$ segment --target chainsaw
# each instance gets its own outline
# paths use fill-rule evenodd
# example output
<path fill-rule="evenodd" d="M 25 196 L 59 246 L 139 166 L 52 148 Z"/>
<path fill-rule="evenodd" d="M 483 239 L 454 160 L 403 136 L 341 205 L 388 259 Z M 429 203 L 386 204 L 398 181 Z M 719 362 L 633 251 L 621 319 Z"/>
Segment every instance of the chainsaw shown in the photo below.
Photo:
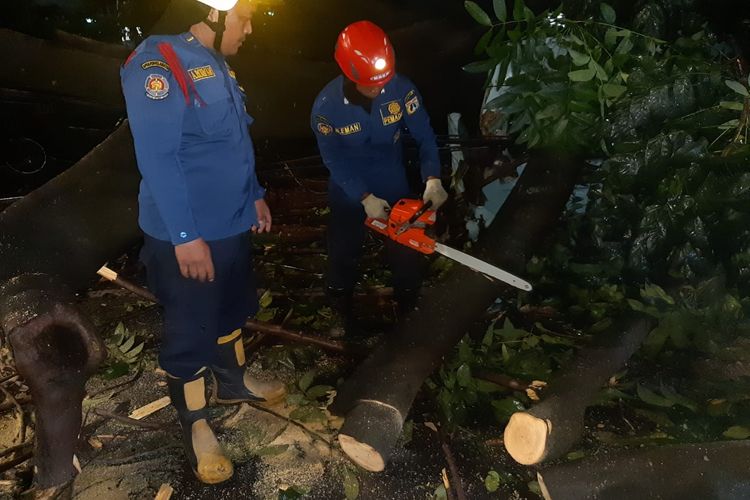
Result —
<path fill-rule="evenodd" d="M 499 280 L 522 290 L 531 291 L 533 286 L 524 280 L 488 263 L 471 256 L 465 253 L 437 242 L 425 233 L 425 229 L 436 222 L 436 211 L 430 210 L 431 202 L 425 203 L 421 200 L 409 199 L 401 199 L 392 207 L 387 220 L 375 218 L 367 218 L 365 223 L 367 227 L 403 245 L 425 254 L 439 253 L 489 277 Z"/>

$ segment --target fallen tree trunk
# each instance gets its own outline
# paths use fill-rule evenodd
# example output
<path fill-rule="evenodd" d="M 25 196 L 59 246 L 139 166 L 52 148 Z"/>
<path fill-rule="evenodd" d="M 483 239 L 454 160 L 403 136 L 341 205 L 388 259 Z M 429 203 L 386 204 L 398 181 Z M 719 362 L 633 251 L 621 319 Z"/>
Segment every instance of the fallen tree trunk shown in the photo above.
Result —
<path fill-rule="evenodd" d="M 467 331 L 469 325 L 491 305 L 506 286 L 492 281 L 462 266 L 455 266 L 446 279 L 437 286 L 425 290 L 419 306 L 357 370 L 340 388 L 331 409 L 334 413 L 347 416 L 338 438 L 343 450 L 359 465 L 371 471 L 383 470 L 414 399 L 423 382 L 440 364 L 445 356 Z M 530 252 L 542 240 L 557 221 L 573 189 L 581 164 L 569 158 L 547 154 L 534 154 L 508 200 L 478 245 L 471 252 L 514 273 L 522 272 Z"/>
<path fill-rule="evenodd" d="M 603 453 L 592 457 L 547 468 L 537 474 L 545 500 L 605 500 L 663 499 L 740 500 L 750 498 L 750 473 L 747 468 L 750 463 L 750 440 L 701 444 L 691 444 L 667 446 L 621 452 Z"/>
<path fill-rule="evenodd" d="M 67 171 L 4 210 L 0 215 L 0 324 L 11 346 L 17 369 L 30 387 L 36 409 L 36 483 L 43 489 L 66 483 L 74 476 L 73 459 L 81 421 L 81 404 L 86 380 L 105 357 L 106 351 L 93 325 L 75 306 L 74 291 L 88 286 L 101 262 L 118 255 L 140 238 L 136 218 L 136 208 L 139 177 L 135 164 L 131 137 L 128 126 L 124 125 Z"/>
<path fill-rule="evenodd" d="M 653 327 L 653 320 L 639 315 L 622 322 L 597 338 L 592 344 L 580 350 L 569 368 L 564 369 L 564 374 L 553 381 L 545 392 L 542 402 L 534 406 L 530 410 L 513 414 L 504 432 L 504 443 L 509 454 L 518 462 L 525 465 L 532 465 L 561 457 L 579 440 L 584 430 L 584 412 L 610 375 L 618 371 L 640 346 Z"/>

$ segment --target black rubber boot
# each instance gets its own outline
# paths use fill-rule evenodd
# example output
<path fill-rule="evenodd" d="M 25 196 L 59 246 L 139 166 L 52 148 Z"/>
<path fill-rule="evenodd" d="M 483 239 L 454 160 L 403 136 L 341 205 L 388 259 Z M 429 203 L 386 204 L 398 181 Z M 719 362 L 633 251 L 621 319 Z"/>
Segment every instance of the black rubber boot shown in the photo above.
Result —
<path fill-rule="evenodd" d="M 246 370 L 246 360 L 242 335 L 242 331 L 239 329 L 226 336 L 219 338 L 217 342 L 217 362 L 210 367 L 214 377 L 214 400 L 220 404 L 233 404 L 243 402 L 266 402 L 272 404 L 281 400 L 286 396 L 286 389 L 283 383 L 276 380 L 266 381 L 253 378 Z"/>
<path fill-rule="evenodd" d="M 328 300 L 333 314 L 331 326 L 329 330 L 328 336 L 332 338 L 340 338 L 352 333 L 353 327 L 353 290 L 347 289 L 328 287 L 327 292 Z"/>
<path fill-rule="evenodd" d="M 233 474 L 233 467 L 231 462 L 224 454 L 207 420 L 207 411 L 206 370 L 202 369 L 198 374 L 188 379 L 184 379 L 168 376 L 167 381 L 171 402 L 177 411 L 182 432 L 184 448 L 192 469 L 200 481 L 209 484 L 216 484 L 230 479 Z"/>

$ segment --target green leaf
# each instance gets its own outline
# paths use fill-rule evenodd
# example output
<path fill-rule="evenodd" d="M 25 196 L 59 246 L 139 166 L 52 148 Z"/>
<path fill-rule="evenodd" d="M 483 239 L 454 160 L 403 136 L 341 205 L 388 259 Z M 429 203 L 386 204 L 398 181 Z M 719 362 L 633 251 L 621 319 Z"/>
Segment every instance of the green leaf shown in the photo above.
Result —
<path fill-rule="evenodd" d="M 472 62 L 462 67 L 463 71 L 470 73 L 485 73 L 495 68 L 497 61 L 493 59 L 486 59 L 488 60 L 478 61 Z"/>
<path fill-rule="evenodd" d="M 359 496 L 359 492 L 360 488 L 358 479 L 356 475 L 352 470 L 345 466 L 343 474 L 343 479 L 345 496 L 346 500 L 354 500 Z"/>
<path fill-rule="evenodd" d="M 626 86 L 607 83 L 602 85 L 602 89 L 605 94 L 610 97 L 615 98 L 619 97 L 627 90 Z"/>
<path fill-rule="evenodd" d="M 591 59 L 588 64 L 590 69 L 593 69 L 596 73 L 597 78 L 605 82 L 609 78 L 606 72 L 598 62 L 593 59 Z"/>
<path fill-rule="evenodd" d="M 283 445 L 271 445 L 260 448 L 253 451 L 253 454 L 259 456 L 275 456 L 280 454 L 284 452 L 288 449 L 289 445 L 287 443 Z"/>
<path fill-rule="evenodd" d="M 586 69 L 572 71 L 568 73 L 568 77 L 571 81 L 578 82 L 586 82 L 592 80 L 595 74 L 595 70 L 590 68 Z"/>
<path fill-rule="evenodd" d="M 513 21 L 523 21 L 526 7 L 523 0 L 514 0 L 513 17 Z"/>
<path fill-rule="evenodd" d="M 506 22 L 507 18 L 507 13 L 506 0 L 493 0 L 493 4 L 494 12 L 497 18 L 501 22 Z"/>
<path fill-rule="evenodd" d="M 464 363 L 458 368 L 456 376 L 459 386 L 464 388 L 469 386 L 472 380 L 471 371 L 469 366 Z"/>
<path fill-rule="evenodd" d="M 315 406 L 308 405 L 300 407 L 291 412 L 289 416 L 291 419 L 298 420 L 305 423 L 314 422 L 325 422 L 327 418 L 324 412 Z"/>
<path fill-rule="evenodd" d="M 741 440 L 750 438 L 750 428 L 742 426 L 732 426 L 727 429 L 723 434 L 723 436 L 732 439 L 736 439 Z"/>
<path fill-rule="evenodd" d="M 668 408 L 673 406 L 674 402 L 664 397 L 660 396 L 654 392 L 647 388 L 639 384 L 637 387 L 637 393 L 640 399 L 644 402 L 651 405 Z"/>
<path fill-rule="evenodd" d="M 444 485 L 440 484 L 434 491 L 432 496 L 432 500 L 447 500 L 448 498 L 447 492 Z"/>
<path fill-rule="evenodd" d="M 259 300 L 259 305 L 261 309 L 263 309 L 268 308 L 271 304 L 273 300 L 270 289 L 268 289 L 263 293 Z"/>
<path fill-rule="evenodd" d="M 135 343 L 135 336 L 130 336 L 132 337 L 128 337 L 125 341 L 119 348 L 122 353 L 126 353 L 131 349 L 132 349 Z"/>
<path fill-rule="evenodd" d="M 333 388 L 332 386 L 324 385 L 315 385 L 307 390 L 305 394 L 307 398 L 311 400 L 315 400 L 319 398 L 328 394 Z"/>
<path fill-rule="evenodd" d="M 486 12 L 476 3 L 469 0 L 464 1 L 464 5 L 469 14 L 480 24 L 486 26 L 492 26 L 492 22 Z"/>
<path fill-rule="evenodd" d="M 302 392 L 306 392 L 310 386 L 317 372 L 313 369 L 306 372 L 299 380 L 298 385 Z"/>
<path fill-rule="evenodd" d="M 720 103 L 720 107 L 725 109 L 729 109 L 739 111 L 743 111 L 744 109 L 744 104 L 740 102 L 732 101 L 721 101 Z"/>
<path fill-rule="evenodd" d="M 121 337 L 125 335 L 126 330 L 124 324 L 121 322 L 119 322 L 116 327 L 114 333 L 115 336 L 117 336 Z"/>
<path fill-rule="evenodd" d="M 479 56 L 484 53 L 488 46 L 492 38 L 493 33 L 493 29 L 490 29 L 480 38 L 475 47 L 474 51 L 475 55 Z"/>
<path fill-rule="evenodd" d="M 737 93 L 745 97 L 750 97 L 750 92 L 749 94 L 746 87 L 739 82 L 732 80 L 725 80 L 725 84 L 731 89 Z"/>
<path fill-rule="evenodd" d="M 640 292 L 640 294 L 643 299 L 654 304 L 659 303 L 657 302 L 662 301 L 669 305 L 675 305 L 674 299 L 670 296 L 660 287 L 658 285 L 648 284 Z"/>
<path fill-rule="evenodd" d="M 502 423 L 506 423 L 515 412 L 525 411 L 524 405 L 518 400 L 514 398 L 504 398 L 506 399 L 492 401 L 491 405 L 497 419 Z"/>
<path fill-rule="evenodd" d="M 490 470 L 487 475 L 484 481 L 485 487 L 487 491 L 491 493 L 497 491 L 500 485 L 500 476 L 495 470 Z"/>
<path fill-rule="evenodd" d="M 613 28 L 609 28 L 605 33 L 604 41 L 606 46 L 610 47 L 614 46 L 617 42 L 617 30 Z"/>
<path fill-rule="evenodd" d="M 611 6 L 606 3 L 600 3 L 600 9 L 602 16 L 603 20 L 607 23 L 612 24 L 616 21 L 616 15 L 615 11 Z"/>
<path fill-rule="evenodd" d="M 582 66 L 587 64 L 591 58 L 590 55 L 582 53 L 573 49 L 567 48 L 568 52 L 574 65 L 577 66 Z"/>

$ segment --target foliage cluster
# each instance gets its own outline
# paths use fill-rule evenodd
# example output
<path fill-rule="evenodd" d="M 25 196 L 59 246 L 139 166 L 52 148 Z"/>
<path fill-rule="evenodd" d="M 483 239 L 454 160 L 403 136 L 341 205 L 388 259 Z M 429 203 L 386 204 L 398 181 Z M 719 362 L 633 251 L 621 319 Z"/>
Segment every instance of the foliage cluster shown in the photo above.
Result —
<path fill-rule="evenodd" d="M 670 40 L 656 38 L 665 22 L 660 2 L 649 2 L 629 24 L 619 23 L 615 11 L 603 2 L 596 16 L 580 20 L 567 19 L 562 8 L 536 15 L 519 0 L 509 15 L 502 0 L 496 0 L 493 19 L 474 2 L 465 2 L 468 12 L 489 30 L 477 45 L 477 53 L 485 58 L 466 67 L 468 71 L 488 72 L 488 85 L 500 85 L 499 96 L 487 104 L 518 142 L 529 148 L 562 148 L 590 159 L 585 181 L 589 188 L 588 199 L 572 206 L 553 238 L 551 250 L 530 260 L 527 270 L 536 292 L 520 299 L 529 306 L 548 307 L 562 314 L 570 327 L 591 337 L 608 327 L 615 317 L 637 310 L 659 320 L 628 372 L 614 377 L 602 392 L 601 405 L 627 405 L 640 418 L 671 439 L 704 440 L 750 436 L 750 371 L 743 363 L 748 353 L 750 326 L 750 151 L 747 141 L 750 80 L 738 73 L 728 47 L 693 18 Z M 502 398 L 471 375 L 482 368 L 517 376 L 547 378 L 581 342 L 551 343 L 548 339 L 560 339 L 536 325 L 520 330 L 507 323 L 479 342 L 465 339 L 434 381 L 444 417 L 455 423 L 465 422 L 470 409 L 491 407 L 501 421 L 516 407 L 530 402 L 518 393 Z M 731 372 L 726 366 L 745 367 Z"/>

